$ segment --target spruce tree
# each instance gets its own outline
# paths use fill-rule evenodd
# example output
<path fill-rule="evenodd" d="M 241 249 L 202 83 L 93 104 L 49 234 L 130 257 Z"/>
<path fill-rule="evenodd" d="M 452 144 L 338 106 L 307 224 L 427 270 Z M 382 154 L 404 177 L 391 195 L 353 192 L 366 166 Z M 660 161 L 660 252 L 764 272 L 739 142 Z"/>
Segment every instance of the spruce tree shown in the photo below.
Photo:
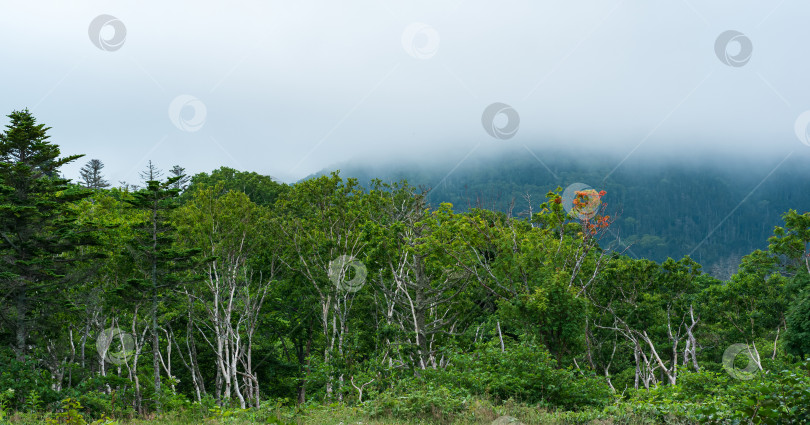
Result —
<path fill-rule="evenodd" d="M 80 173 L 84 186 L 91 189 L 103 189 L 110 186 L 109 182 L 103 178 L 101 171 L 104 167 L 103 162 L 97 159 L 91 159 L 81 168 Z"/>
<path fill-rule="evenodd" d="M 184 191 L 187 187 L 190 179 L 185 173 L 185 168 L 178 165 L 174 165 L 172 169 L 169 170 L 169 173 L 174 177 L 181 177 L 172 187 L 181 191 Z"/>
<path fill-rule="evenodd" d="M 158 315 L 158 307 L 162 296 L 166 290 L 177 286 L 181 281 L 182 273 L 192 267 L 194 256 L 199 253 L 200 249 L 180 249 L 175 246 L 175 230 L 169 219 L 170 211 L 179 206 L 176 199 L 180 190 L 172 187 L 184 176 L 175 176 L 162 181 L 157 180 L 161 174 L 150 161 L 147 170 L 140 175 L 146 179 L 145 187 L 132 194 L 133 198 L 126 201 L 133 207 L 146 213 L 144 220 L 135 227 L 136 233 L 128 248 L 140 272 L 140 276 L 130 279 L 129 283 L 143 294 L 148 296 L 151 302 L 150 313 L 155 391 L 159 395 L 161 386 Z"/>
<path fill-rule="evenodd" d="M 57 311 L 64 298 L 59 295 L 67 285 L 67 276 L 71 266 L 82 259 L 76 253 L 79 246 L 93 244 L 93 232 L 82 232 L 76 224 L 77 214 L 70 204 L 93 194 L 92 192 L 72 184 L 59 174 L 60 167 L 84 156 L 76 155 L 60 158 L 59 146 L 49 142 L 48 127 L 37 123 L 35 117 L 27 109 L 9 114 L 10 122 L 0 137 L 0 299 L 0 314 L 8 320 L 14 333 L 12 345 L 19 361 L 28 355 L 29 339 L 48 323 L 47 317 Z"/>

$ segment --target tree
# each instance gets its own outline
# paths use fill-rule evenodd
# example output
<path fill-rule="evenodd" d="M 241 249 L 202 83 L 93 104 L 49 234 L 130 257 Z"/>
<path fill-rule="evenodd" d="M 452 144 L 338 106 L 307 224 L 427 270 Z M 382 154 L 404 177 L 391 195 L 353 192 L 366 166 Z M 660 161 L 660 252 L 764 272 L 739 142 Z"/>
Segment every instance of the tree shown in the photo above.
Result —
<path fill-rule="evenodd" d="M 92 189 L 102 189 L 110 186 L 109 182 L 103 178 L 101 171 L 104 167 L 104 164 L 99 159 L 91 159 L 81 168 L 80 173 L 82 179 L 85 187 Z"/>
<path fill-rule="evenodd" d="M 407 356 L 407 362 L 415 371 L 447 366 L 447 359 L 439 354 L 446 344 L 446 335 L 462 332 L 467 324 L 465 310 L 459 307 L 462 296 L 473 280 L 472 274 L 466 271 L 461 264 L 464 254 L 469 251 L 463 240 L 471 234 L 466 222 L 468 218 L 454 213 L 450 204 L 443 204 L 435 211 L 426 210 L 423 196 L 412 193 L 410 188 L 406 187 L 387 195 L 389 201 L 401 201 L 391 204 L 391 216 L 383 218 L 391 223 L 387 230 L 378 229 L 384 236 L 383 242 L 388 246 L 376 248 L 385 251 L 384 272 L 378 275 L 377 284 L 385 301 L 386 318 L 387 325 L 395 325 L 401 330 L 402 340 L 396 342 L 407 348 L 407 352 L 399 354 Z M 401 193 L 409 194 L 412 198 L 402 201 Z M 383 191 L 377 190 L 374 194 L 386 195 Z"/>
<path fill-rule="evenodd" d="M 789 279 L 785 287 L 785 299 L 792 300 L 787 308 L 785 324 L 785 347 L 788 352 L 802 356 L 810 354 L 810 293 L 810 255 L 807 248 L 810 243 L 810 211 L 800 214 L 793 210 L 789 210 L 782 217 L 785 223 L 784 227 L 779 226 L 774 229 L 774 235 L 769 240 L 769 250 L 774 256 L 772 270 L 776 270 Z"/>
<path fill-rule="evenodd" d="M 170 222 L 169 212 L 178 206 L 175 199 L 180 191 L 172 187 L 182 176 L 171 177 L 164 181 L 154 180 L 162 174 L 150 161 L 145 172 L 140 173 L 145 180 L 146 187 L 132 194 L 134 198 L 126 201 L 133 207 L 148 214 L 147 218 L 135 227 L 136 233 L 128 248 L 140 271 L 140 276 L 130 280 L 130 284 L 148 293 L 151 300 L 151 308 L 150 312 L 155 391 L 159 392 L 161 384 L 159 336 L 157 319 L 158 307 L 162 292 L 167 288 L 175 287 L 180 283 L 181 273 L 191 268 L 193 256 L 199 253 L 199 249 L 194 248 L 188 249 L 174 247 L 176 236 L 174 227 Z"/>
<path fill-rule="evenodd" d="M 148 340 L 148 315 L 144 318 L 142 312 L 148 299 L 133 298 L 132 292 L 126 281 L 137 272 L 132 256 L 123 248 L 123 244 L 134 236 L 133 226 L 145 221 L 147 213 L 131 208 L 124 199 L 132 195 L 117 188 L 96 192 L 92 197 L 76 203 L 80 221 L 92 223 L 99 228 L 99 246 L 90 248 L 105 255 L 105 261 L 88 264 L 90 278 L 83 285 L 72 287 L 65 297 L 76 307 L 77 317 L 81 318 L 70 325 L 62 324 L 72 334 L 71 328 L 76 327 L 78 357 L 82 370 L 94 364 L 91 360 L 95 354 L 95 349 L 86 350 L 88 341 L 92 342 L 92 335 L 109 334 L 110 328 L 127 330 L 134 338 L 135 354 L 125 362 L 124 366 L 135 388 L 134 408 L 142 412 L 140 379 L 138 372 L 139 359 Z M 102 354 L 96 363 L 98 372 L 102 377 L 110 376 L 109 360 Z M 69 348 L 72 344 L 63 344 Z"/>
<path fill-rule="evenodd" d="M 259 174 L 255 172 L 245 172 L 226 167 L 222 167 L 209 173 L 201 173 L 194 175 L 188 188 L 183 194 L 183 199 L 189 199 L 196 191 L 206 187 L 215 187 L 218 183 L 222 183 L 219 190 L 223 194 L 231 190 L 242 192 L 248 195 L 251 201 L 259 205 L 266 206 L 273 205 L 277 198 L 289 187 L 275 181 L 272 177 Z"/>
<path fill-rule="evenodd" d="M 788 311 L 786 320 L 787 324 L 787 331 L 785 335 L 785 345 L 788 352 L 801 356 L 803 358 L 810 355 L 810 290 L 805 289 L 801 295 L 792 303 Z"/>
<path fill-rule="evenodd" d="M 330 176 L 324 176 L 301 182 L 282 194 L 276 204 L 280 218 L 279 237 L 284 239 L 286 246 L 282 262 L 309 283 L 316 294 L 320 305 L 319 314 L 323 337 L 327 344 L 323 352 L 323 364 L 330 367 L 343 359 L 345 338 L 349 332 L 347 321 L 355 294 L 342 288 L 330 275 L 334 262 L 341 258 L 360 259 L 365 245 L 362 229 L 369 215 L 362 191 L 355 179 L 342 180 L 336 171 Z M 338 397 L 344 380 L 342 374 L 329 377 L 326 386 L 327 397 L 334 395 L 334 382 L 337 377 Z"/>
<path fill-rule="evenodd" d="M 185 168 L 178 165 L 174 165 L 168 172 L 174 177 L 181 177 L 178 181 L 173 184 L 172 188 L 177 189 L 183 191 L 187 188 L 190 178 L 185 173 Z"/>
<path fill-rule="evenodd" d="M 28 109 L 8 114 L 11 121 L 4 133 L 0 134 L 0 233 L 0 291 L 3 295 L 3 316 L 13 321 L 14 334 L 14 349 L 19 360 L 23 359 L 29 351 L 29 339 L 34 325 L 48 323 L 46 317 L 58 310 L 61 301 L 58 294 L 69 279 L 70 265 L 83 258 L 75 253 L 80 246 L 94 244 L 92 232 L 83 232 L 76 224 L 77 213 L 69 206 L 74 202 L 90 196 L 91 192 L 70 184 L 70 180 L 59 177 L 60 167 L 81 157 L 77 155 L 59 158 L 60 151 L 58 146 L 49 142 L 48 127 L 38 123 Z"/>
<path fill-rule="evenodd" d="M 232 393 L 236 395 L 242 408 L 246 407 L 246 402 L 259 407 L 259 381 L 252 362 L 253 344 L 260 311 L 276 271 L 274 255 L 268 259 L 263 270 L 255 264 L 263 252 L 272 252 L 268 218 L 265 208 L 255 205 L 244 193 L 231 191 L 221 196 L 217 187 L 196 191 L 194 198 L 177 212 L 176 222 L 184 245 L 191 247 L 204 247 L 205 266 L 197 270 L 198 280 L 204 284 L 186 286 L 187 297 L 205 310 L 208 321 L 202 324 L 195 323 L 214 352 L 217 366 L 217 399 L 228 404 Z M 240 374 L 243 378 L 240 386 Z"/>

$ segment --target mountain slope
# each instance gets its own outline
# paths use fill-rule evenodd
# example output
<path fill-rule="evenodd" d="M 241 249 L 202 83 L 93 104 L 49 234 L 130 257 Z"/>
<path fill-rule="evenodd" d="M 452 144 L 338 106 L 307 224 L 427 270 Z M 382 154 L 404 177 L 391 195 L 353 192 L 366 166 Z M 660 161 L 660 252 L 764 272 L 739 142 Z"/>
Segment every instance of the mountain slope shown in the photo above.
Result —
<path fill-rule="evenodd" d="M 621 158 L 593 155 L 587 156 L 564 152 L 544 152 L 542 156 L 532 152 L 513 151 L 496 156 L 467 158 L 459 163 L 457 159 L 427 163 L 423 161 L 375 162 L 353 161 L 322 171 L 319 175 L 339 168 L 342 177 L 354 177 L 364 184 L 376 177 L 386 181 L 406 179 L 413 185 L 431 188 L 427 199 L 435 206 L 442 202 L 451 202 L 457 211 L 477 207 L 506 211 L 511 207 L 514 215 L 524 214 L 529 208 L 527 193 L 534 209 L 543 202 L 548 191 L 580 182 L 607 192 L 608 213 L 616 217 L 613 239 L 605 242 L 616 250 L 628 246 L 627 255 L 662 261 L 668 257 L 679 258 L 687 254 L 704 265 L 704 270 L 720 278 L 727 278 L 735 271 L 741 257 L 756 249 L 765 248 L 775 226 L 781 225 L 781 214 L 792 208 L 802 213 L 810 208 L 810 173 L 801 161 L 760 160 L 756 163 L 738 158 L 711 158 L 665 162 L 660 160 L 638 159 L 620 163 Z"/>

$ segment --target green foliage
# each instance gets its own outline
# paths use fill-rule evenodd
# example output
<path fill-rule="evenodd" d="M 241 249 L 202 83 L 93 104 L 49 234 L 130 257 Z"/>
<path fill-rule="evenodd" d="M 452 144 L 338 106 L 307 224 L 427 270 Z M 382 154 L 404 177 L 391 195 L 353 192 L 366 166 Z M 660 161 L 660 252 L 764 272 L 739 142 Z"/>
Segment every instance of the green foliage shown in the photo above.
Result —
<path fill-rule="evenodd" d="M 802 364 L 760 375 L 749 381 L 740 382 L 727 388 L 716 398 L 709 400 L 697 410 L 702 421 L 706 423 L 729 424 L 745 423 L 764 424 L 800 424 L 810 422 L 810 412 L 807 408 L 810 404 L 810 359 Z"/>
<path fill-rule="evenodd" d="M 785 334 L 785 346 L 788 351 L 801 357 L 810 356 L 810 291 L 805 290 L 792 304 L 787 314 L 787 330 Z"/>
<path fill-rule="evenodd" d="M 24 406 L 24 410 L 30 412 L 39 412 L 43 406 L 42 405 L 42 401 L 38 392 L 34 390 L 30 390 L 25 400 Z"/>
<path fill-rule="evenodd" d="M 47 404 L 59 400 L 59 396 L 50 386 L 50 377 L 47 371 L 42 369 L 36 361 L 31 359 L 19 361 L 13 356 L 3 350 L 0 351 L 0 389 L 4 389 L 4 402 L 7 409 L 14 410 L 21 410 L 27 407 L 33 407 L 31 403 L 40 403 Z M 37 400 L 32 399 L 33 394 Z"/>
<path fill-rule="evenodd" d="M 522 334 L 536 338 L 544 345 L 545 349 L 553 352 L 556 356 L 557 364 L 562 363 L 562 355 L 580 352 L 584 344 L 584 328 L 587 305 L 586 299 L 576 296 L 575 287 L 569 287 L 566 274 L 559 273 L 547 279 L 539 282 L 534 282 L 535 286 L 533 292 L 520 294 L 512 300 L 499 300 L 498 305 L 498 313 L 506 325 L 512 324 Z"/>
<path fill-rule="evenodd" d="M 556 408 L 577 409 L 589 406 L 604 406 L 612 400 L 612 394 L 604 380 L 588 373 L 583 373 L 570 369 L 557 369 L 557 363 L 546 350 L 533 344 L 523 343 L 508 346 L 503 353 L 496 344 L 489 344 L 471 353 L 461 353 L 450 356 L 450 366 L 442 370 L 425 371 L 425 379 L 452 388 L 459 388 L 477 396 L 493 398 L 499 400 L 513 399 L 530 403 L 536 403 Z"/>
<path fill-rule="evenodd" d="M 177 235 L 170 219 L 170 212 L 179 206 L 176 199 L 180 191 L 172 186 L 181 177 L 173 177 L 163 181 L 149 180 L 146 187 L 132 194 L 132 198 L 125 201 L 134 208 L 145 213 L 142 221 L 135 226 L 134 238 L 129 243 L 128 249 L 138 265 L 142 275 L 129 280 L 137 288 L 143 288 L 152 292 L 152 297 L 156 297 L 158 289 L 175 286 L 180 279 L 180 272 L 188 269 L 191 264 L 190 258 L 200 252 L 200 248 L 184 249 L 173 246 Z"/>
<path fill-rule="evenodd" d="M 80 246 L 95 244 L 94 232 L 83 231 L 76 224 L 77 213 L 71 208 L 71 204 L 89 196 L 93 192 L 70 184 L 69 180 L 59 177 L 60 167 L 82 157 L 78 155 L 59 158 L 60 151 L 58 146 L 49 142 L 48 127 L 37 123 L 32 114 L 27 110 L 11 112 L 6 132 L 0 133 L 0 291 L 3 295 L 3 302 L 0 306 L 0 315 L 13 326 L 13 345 L 18 361 L 28 354 L 30 338 L 34 336 L 59 334 L 59 329 L 52 326 L 55 314 L 65 309 L 62 294 L 72 267 L 83 258 L 77 255 Z"/>
<path fill-rule="evenodd" d="M 707 371 L 709 370 L 695 371 L 683 370 L 679 376 L 678 383 L 672 390 L 683 394 L 686 399 L 695 401 L 699 401 L 709 399 L 724 392 L 727 388 L 733 384 L 733 379 L 725 371 L 719 372 Z"/>
<path fill-rule="evenodd" d="M 182 196 L 182 200 L 189 200 L 201 189 L 218 187 L 219 194 L 224 194 L 231 190 L 244 193 L 249 197 L 251 201 L 259 205 L 266 206 L 273 205 L 280 194 L 286 190 L 287 186 L 276 182 L 272 177 L 264 176 L 254 172 L 238 171 L 228 167 L 222 167 L 209 173 L 200 173 L 192 177 L 191 183 Z"/>
<path fill-rule="evenodd" d="M 10 388 L 0 392 L 0 424 L 8 414 L 9 410 L 10 400 L 14 398 L 15 390 Z"/>
<path fill-rule="evenodd" d="M 450 388 L 430 382 L 422 383 L 415 381 L 409 385 L 398 384 L 396 388 L 382 393 L 365 407 L 365 411 L 373 417 L 383 416 L 414 419 L 431 419 L 443 422 L 462 411 L 467 407 L 471 400 L 470 394 L 462 389 L 456 388 Z"/>
<path fill-rule="evenodd" d="M 62 401 L 60 411 L 54 414 L 53 416 L 46 419 L 46 423 L 49 425 L 117 425 L 117 422 L 105 417 L 99 419 L 89 423 L 81 412 L 84 408 L 78 400 L 67 398 Z"/>

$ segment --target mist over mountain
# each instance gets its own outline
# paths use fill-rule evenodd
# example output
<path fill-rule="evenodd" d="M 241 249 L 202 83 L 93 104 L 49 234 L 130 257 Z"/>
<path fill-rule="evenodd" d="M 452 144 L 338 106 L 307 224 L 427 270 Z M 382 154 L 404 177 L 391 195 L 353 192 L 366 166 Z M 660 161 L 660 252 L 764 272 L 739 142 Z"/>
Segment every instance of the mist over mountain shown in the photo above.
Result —
<path fill-rule="evenodd" d="M 705 271 L 720 279 L 727 279 L 736 271 L 741 258 L 757 249 L 765 249 L 775 226 L 783 225 L 781 215 L 792 208 L 801 213 L 810 209 L 810 171 L 801 155 L 761 157 L 727 154 L 706 155 L 673 159 L 653 159 L 648 156 L 625 159 L 605 153 L 578 153 L 571 150 L 540 150 L 527 148 L 472 154 L 460 161 L 450 157 L 367 159 L 360 159 L 334 165 L 316 174 L 323 175 L 338 169 L 341 176 L 357 178 L 364 185 L 376 178 L 386 181 L 406 180 L 413 185 L 429 189 L 428 200 L 433 208 L 444 202 L 452 203 L 456 212 L 478 207 L 510 213 L 515 216 L 526 216 L 531 206 L 535 213 L 549 191 L 581 182 L 606 193 L 607 213 L 616 218 L 611 234 L 602 243 L 603 247 L 621 251 L 632 257 L 662 261 L 669 257 L 678 259 L 688 255 L 703 265 Z"/>

